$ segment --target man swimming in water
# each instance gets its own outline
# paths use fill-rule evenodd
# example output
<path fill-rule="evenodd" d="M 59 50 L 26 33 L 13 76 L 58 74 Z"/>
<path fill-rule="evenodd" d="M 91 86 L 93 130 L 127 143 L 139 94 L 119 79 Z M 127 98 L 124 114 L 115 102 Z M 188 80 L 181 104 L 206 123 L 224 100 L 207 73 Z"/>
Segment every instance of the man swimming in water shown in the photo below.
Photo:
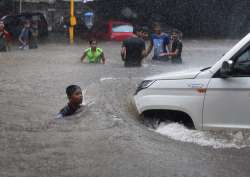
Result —
<path fill-rule="evenodd" d="M 89 39 L 90 48 L 86 49 L 84 52 L 83 56 L 81 58 L 82 63 L 87 56 L 88 62 L 89 63 L 101 63 L 101 61 L 104 65 L 105 64 L 105 60 L 106 60 L 102 49 L 97 47 L 97 41 L 95 39 L 91 39 L 90 41 Z"/>
<path fill-rule="evenodd" d="M 71 85 L 66 88 L 66 93 L 69 100 L 68 104 L 63 108 L 60 111 L 57 116 L 57 118 L 60 118 L 72 115 L 76 112 L 81 108 L 81 105 L 83 100 L 83 96 L 82 91 L 80 87 L 76 85 Z"/>

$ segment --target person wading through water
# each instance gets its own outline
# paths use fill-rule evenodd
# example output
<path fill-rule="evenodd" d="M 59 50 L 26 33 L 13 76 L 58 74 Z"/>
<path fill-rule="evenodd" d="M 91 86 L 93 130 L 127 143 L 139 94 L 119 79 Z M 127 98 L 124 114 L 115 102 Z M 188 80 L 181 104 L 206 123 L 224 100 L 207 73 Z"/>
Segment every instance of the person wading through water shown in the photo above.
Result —
<path fill-rule="evenodd" d="M 81 57 L 81 61 L 84 62 L 84 60 L 87 56 L 88 62 L 89 63 L 101 63 L 105 64 L 106 59 L 105 58 L 104 53 L 102 49 L 97 47 L 97 41 L 95 39 L 91 39 L 90 41 L 89 39 L 90 48 L 86 49 L 84 52 L 83 56 Z"/>
<path fill-rule="evenodd" d="M 135 26 L 133 31 L 134 35 L 134 36 L 123 41 L 121 52 L 121 56 L 123 61 L 124 61 L 124 66 L 127 67 L 140 67 L 143 59 L 146 55 L 145 44 L 144 37 L 147 36 L 147 30 L 145 27 L 141 27 Z"/>

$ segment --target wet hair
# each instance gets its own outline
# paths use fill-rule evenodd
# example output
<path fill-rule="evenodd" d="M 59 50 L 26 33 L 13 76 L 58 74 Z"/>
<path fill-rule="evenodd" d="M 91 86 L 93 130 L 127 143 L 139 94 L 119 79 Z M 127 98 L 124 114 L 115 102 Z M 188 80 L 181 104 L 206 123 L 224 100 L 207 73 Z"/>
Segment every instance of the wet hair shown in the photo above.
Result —
<path fill-rule="evenodd" d="M 95 38 L 91 38 L 90 40 L 89 38 L 89 42 L 90 46 L 94 41 L 97 43 L 97 40 Z"/>
<path fill-rule="evenodd" d="M 133 27 L 133 33 L 136 34 L 136 33 L 141 31 L 141 27 L 137 25 Z"/>
<path fill-rule="evenodd" d="M 149 32 L 149 28 L 147 26 L 143 26 L 142 28 L 141 26 L 141 32 L 148 33 Z"/>
<path fill-rule="evenodd" d="M 176 33 L 178 36 L 179 32 L 177 29 L 173 29 L 172 31 L 172 35 L 174 33 Z"/>
<path fill-rule="evenodd" d="M 156 28 L 161 28 L 161 24 L 158 22 L 153 23 L 153 27 L 152 25 L 153 29 Z"/>
<path fill-rule="evenodd" d="M 72 95 L 73 95 L 76 90 L 80 89 L 81 90 L 80 86 L 76 85 L 71 85 L 66 88 L 66 93 L 69 99 Z"/>
<path fill-rule="evenodd" d="M 178 36 L 176 37 L 181 40 L 183 37 L 183 33 L 177 29 L 173 29 L 171 33 L 172 36 L 174 33 Z"/>

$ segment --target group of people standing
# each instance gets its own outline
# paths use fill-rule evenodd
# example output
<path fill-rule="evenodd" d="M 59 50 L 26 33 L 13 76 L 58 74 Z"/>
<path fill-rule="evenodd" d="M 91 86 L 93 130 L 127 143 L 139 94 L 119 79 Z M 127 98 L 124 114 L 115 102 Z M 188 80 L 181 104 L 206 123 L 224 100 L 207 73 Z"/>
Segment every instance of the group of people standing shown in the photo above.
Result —
<path fill-rule="evenodd" d="M 151 36 L 150 44 L 147 50 L 147 55 L 150 53 L 153 48 L 154 48 L 154 54 L 152 59 L 155 60 L 168 61 L 166 60 L 172 59 L 170 60 L 174 63 L 181 63 L 182 61 L 181 57 L 182 49 L 182 43 L 180 39 L 179 40 L 179 35 L 177 30 L 173 30 L 171 35 L 171 39 L 167 34 L 163 33 L 162 33 L 160 24 L 156 23 L 153 28 L 154 32 Z"/>
<path fill-rule="evenodd" d="M 170 60 L 175 63 L 182 63 L 181 52 L 182 54 L 182 43 L 178 36 L 179 36 L 178 31 L 173 31 L 171 35 L 171 40 L 168 35 L 161 32 L 161 28 L 159 24 L 155 24 L 153 29 L 155 33 L 151 34 L 150 41 L 148 48 L 146 46 L 145 39 L 147 39 L 149 35 L 148 29 L 145 27 L 134 27 L 134 35 L 130 38 L 126 39 L 122 44 L 121 55 L 125 67 L 140 67 L 143 59 L 149 55 L 154 47 L 154 54 L 152 59 L 155 60 L 166 61 Z M 56 118 L 61 118 L 72 115 L 77 112 L 81 108 L 81 104 L 83 100 L 85 94 L 81 92 L 81 88 L 77 85 L 71 85 L 66 88 L 66 92 L 69 102 L 65 107 L 61 109 Z M 92 63 L 101 63 L 105 64 L 106 59 L 105 58 L 103 50 L 97 46 L 97 41 L 94 39 L 89 40 L 90 47 L 85 50 L 83 55 L 81 58 L 81 62 Z M 84 61 L 86 57 L 88 61 Z"/>
<path fill-rule="evenodd" d="M 23 27 L 19 35 L 18 40 L 20 43 L 19 49 L 23 49 L 21 50 L 28 49 L 33 49 L 38 48 L 38 34 L 39 36 L 38 27 L 38 23 L 35 21 L 32 22 L 28 20 L 27 19 L 24 23 Z M 11 49 L 9 45 L 11 37 L 10 36 L 9 32 L 6 30 L 5 25 L 3 21 L 0 21 L 0 52 L 5 52 Z"/>
<path fill-rule="evenodd" d="M 147 27 L 142 27 L 136 26 L 134 27 L 133 36 L 123 41 L 121 49 L 121 57 L 124 62 L 124 67 L 140 67 L 142 64 L 142 60 L 148 56 L 154 48 L 154 52 L 152 60 L 159 61 L 167 61 L 171 60 L 172 63 L 182 63 L 182 56 L 181 58 L 183 44 L 179 38 L 179 32 L 173 29 L 171 36 L 169 36 L 161 31 L 161 27 L 159 23 L 155 23 L 153 27 L 153 32 L 150 36 L 150 41 L 148 46 L 146 49 L 146 42 L 145 42 L 149 35 L 149 31 Z M 87 57 L 89 63 L 101 63 L 105 64 L 105 58 L 104 53 L 102 49 L 97 47 L 97 41 L 94 39 L 89 40 L 90 48 L 86 49 L 81 59 L 82 62 Z"/>
<path fill-rule="evenodd" d="M 182 43 L 179 37 L 178 31 L 172 31 L 171 38 L 166 34 L 161 31 L 161 27 L 159 23 L 155 23 L 153 27 L 154 32 L 150 35 L 150 39 L 149 46 L 146 48 L 145 40 L 149 35 L 148 29 L 145 27 L 135 27 L 134 30 L 134 36 L 124 41 L 123 41 L 121 53 L 122 58 L 125 64 L 125 67 L 140 66 L 141 66 L 142 60 L 150 54 L 154 48 L 154 52 L 152 60 L 164 61 L 168 61 L 170 60 L 174 63 L 182 63 L 181 52 L 182 54 Z"/>
<path fill-rule="evenodd" d="M 124 62 L 124 67 L 140 67 L 143 59 L 147 57 L 151 53 L 152 49 L 154 52 L 152 60 L 161 61 L 167 61 L 171 60 L 173 63 L 182 63 L 181 55 L 183 46 L 181 41 L 179 37 L 178 31 L 172 31 L 171 37 L 161 31 L 161 27 L 159 23 L 155 23 L 153 27 L 153 32 L 150 36 L 150 41 L 148 47 L 146 47 L 146 42 L 145 42 L 149 35 L 149 31 L 147 27 L 134 26 L 133 36 L 123 41 L 121 51 L 121 57 Z M 38 25 L 36 22 L 32 22 L 26 20 L 23 27 L 21 31 L 18 39 L 20 43 L 20 49 L 32 49 L 38 47 L 37 43 L 38 35 Z M 105 64 L 106 59 L 105 58 L 103 50 L 97 46 L 97 40 L 91 39 L 89 41 L 90 47 L 85 50 L 81 60 L 85 62 L 84 59 L 87 58 L 89 63 L 101 63 Z M 4 23 L 0 21 L 0 51 L 7 51 L 9 48 L 8 41 L 9 43 L 9 34 L 4 27 Z"/>

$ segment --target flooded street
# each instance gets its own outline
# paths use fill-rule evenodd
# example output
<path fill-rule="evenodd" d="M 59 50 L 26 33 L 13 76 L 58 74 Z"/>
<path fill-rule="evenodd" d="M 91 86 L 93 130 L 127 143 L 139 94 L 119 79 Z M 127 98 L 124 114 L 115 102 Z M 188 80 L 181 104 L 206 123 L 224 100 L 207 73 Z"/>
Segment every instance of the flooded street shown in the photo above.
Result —
<path fill-rule="evenodd" d="M 250 155 L 250 137 L 249 132 L 235 132 L 224 135 L 212 132 L 201 134 L 201 131 L 191 132 L 178 124 L 168 125 L 163 125 L 154 131 L 140 123 L 131 101 L 137 85 L 144 77 L 164 72 L 176 71 L 198 67 L 206 67 L 213 64 L 238 41 L 235 40 L 185 40 L 183 51 L 183 64 L 179 65 L 168 62 L 164 63 L 160 62 L 152 63 L 151 56 L 146 59 L 141 68 L 124 68 L 120 55 L 120 42 L 102 42 L 98 44 L 103 49 L 107 60 L 106 64 L 93 65 L 80 63 L 80 59 L 84 48 L 88 47 L 88 43 L 79 43 L 73 46 L 51 42 L 47 44 L 41 44 L 37 50 L 19 51 L 14 47 L 10 53 L 0 53 L 0 133 L 0 177 L 7 177 L 127 177 L 211 177 L 250 177 L 250 171 L 248 163 Z M 82 112 L 63 120 L 55 120 L 56 113 L 67 103 L 65 88 L 71 84 L 77 84 L 83 88 L 87 89 L 86 100 L 92 103 Z M 168 132 L 170 128 L 171 132 L 178 131 L 183 131 L 181 135 L 176 135 Z M 195 138 L 204 138 L 198 143 Z M 191 135 L 191 140 L 185 135 Z M 230 135 L 230 139 L 226 138 Z"/>

